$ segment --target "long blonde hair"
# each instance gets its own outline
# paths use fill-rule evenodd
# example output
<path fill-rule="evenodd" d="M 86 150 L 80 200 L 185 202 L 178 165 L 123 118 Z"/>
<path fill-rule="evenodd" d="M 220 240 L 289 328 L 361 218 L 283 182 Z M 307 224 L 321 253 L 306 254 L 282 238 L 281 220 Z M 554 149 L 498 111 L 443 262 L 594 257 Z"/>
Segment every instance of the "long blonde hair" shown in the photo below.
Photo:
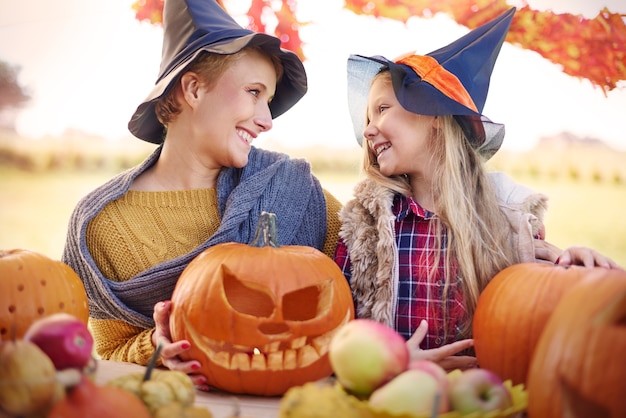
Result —
<path fill-rule="evenodd" d="M 436 215 L 430 225 L 434 230 L 437 248 L 442 248 L 444 225 L 447 231 L 445 258 L 445 285 L 442 298 L 447 299 L 449 286 L 454 281 L 459 281 L 468 318 L 472 318 L 479 295 L 493 276 L 501 270 L 517 261 L 517 255 L 508 243 L 508 222 L 500 210 L 495 191 L 480 156 L 471 145 L 465 134 L 452 115 L 438 116 L 440 128 L 434 129 L 429 144 L 435 168 L 432 178 L 432 189 Z M 405 176 L 386 177 L 380 172 L 374 152 L 364 142 L 364 156 L 362 169 L 367 176 L 382 185 L 405 195 L 412 195 L 410 183 Z M 469 319 L 459 331 L 458 339 L 471 337 L 471 323 Z M 429 279 L 434 275 L 440 262 L 441 252 L 437 251 L 434 262 L 429 268 Z M 385 70 L 374 78 L 391 83 L 390 73 Z M 444 327 L 448 324 L 447 303 L 443 303 L 444 309 Z M 454 330 L 444 329 L 445 337 L 451 334 Z"/>

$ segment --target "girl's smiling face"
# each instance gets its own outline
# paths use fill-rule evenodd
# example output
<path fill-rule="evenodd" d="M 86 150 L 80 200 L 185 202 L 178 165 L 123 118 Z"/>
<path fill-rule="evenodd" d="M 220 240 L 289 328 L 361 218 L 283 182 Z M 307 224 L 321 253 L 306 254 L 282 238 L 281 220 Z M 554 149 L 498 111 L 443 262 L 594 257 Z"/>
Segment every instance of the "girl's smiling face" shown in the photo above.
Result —
<path fill-rule="evenodd" d="M 364 131 L 364 137 L 376 156 L 380 171 L 384 176 L 403 175 L 429 177 L 431 158 L 431 152 L 429 147 L 433 126 L 436 122 L 436 118 L 432 116 L 419 115 L 406 110 L 402 106 L 398 101 L 394 92 L 389 72 L 383 72 L 375 77 L 370 88 L 367 110 L 367 125 Z"/>

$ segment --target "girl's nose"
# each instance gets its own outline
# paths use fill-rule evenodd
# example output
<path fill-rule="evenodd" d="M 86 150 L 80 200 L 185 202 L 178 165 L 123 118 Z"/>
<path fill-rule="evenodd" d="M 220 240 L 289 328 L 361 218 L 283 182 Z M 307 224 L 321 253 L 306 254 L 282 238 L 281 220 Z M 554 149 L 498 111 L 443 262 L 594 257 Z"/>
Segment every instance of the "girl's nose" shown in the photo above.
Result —
<path fill-rule="evenodd" d="M 370 121 L 365 128 L 363 132 L 363 137 L 369 142 L 373 139 L 375 138 L 378 133 L 378 131 L 375 125 Z"/>

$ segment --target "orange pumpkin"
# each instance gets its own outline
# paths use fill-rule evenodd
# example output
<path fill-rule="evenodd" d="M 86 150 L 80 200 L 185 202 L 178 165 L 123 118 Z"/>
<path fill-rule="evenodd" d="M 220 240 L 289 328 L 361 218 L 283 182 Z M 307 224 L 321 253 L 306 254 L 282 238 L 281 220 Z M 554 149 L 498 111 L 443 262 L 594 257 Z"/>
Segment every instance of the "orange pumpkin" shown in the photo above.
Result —
<path fill-rule="evenodd" d="M 621 270 L 604 270 L 602 275 L 583 280 L 563 297 L 547 324 L 535 350 L 528 376 L 528 411 L 531 418 L 574 417 L 626 417 L 626 362 L 623 357 L 626 352 L 626 272 Z"/>
<path fill-rule="evenodd" d="M 11 340 L 11 334 L 15 331 L 15 338 L 21 338 L 32 323 L 36 320 L 54 313 L 63 312 L 73 315 L 87 323 L 89 311 L 87 295 L 84 286 L 77 274 L 67 265 L 60 261 L 53 260 L 39 253 L 22 249 L 0 250 L 0 340 Z"/>
<path fill-rule="evenodd" d="M 268 396 L 281 395 L 291 387 L 330 376 L 332 371 L 328 357 L 329 342 L 335 331 L 354 317 L 354 306 L 349 286 L 341 271 L 332 259 L 312 247 L 300 246 L 276 246 L 276 215 L 264 213 L 260 219 L 254 244 L 226 243 L 211 247 L 194 259 L 181 274 L 172 296 L 171 331 L 174 340 L 189 339 L 191 346 L 184 359 L 198 359 L 203 365 L 198 372 L 206 376 L 209 385 L 229 392 Z"/>
<path fill-rule="evenodd" d="M 511 380 L 514 385 L 526 383 L 531 357 L 544 326 L 563 295 L 586 276 L 598 273 L 594 270 L 578 266 L 567 267 L 538 263 L 521 263 L 509 267 L 498 273 L 485 288 L 478 299 L 472 324 L 475 353 L 480 367 L 493 371 L 503 380 Z"/>
<path fill-rule="evenodd" d="M 83 375 L 77 385 L 69 389 L 67 395 L 53 405 L 46 418 L 129 418 L 152 418 L 148 408 L 139 397 L 121 388 L 110 386 L 100 386 L 93 382 L 87 377 Z"/>

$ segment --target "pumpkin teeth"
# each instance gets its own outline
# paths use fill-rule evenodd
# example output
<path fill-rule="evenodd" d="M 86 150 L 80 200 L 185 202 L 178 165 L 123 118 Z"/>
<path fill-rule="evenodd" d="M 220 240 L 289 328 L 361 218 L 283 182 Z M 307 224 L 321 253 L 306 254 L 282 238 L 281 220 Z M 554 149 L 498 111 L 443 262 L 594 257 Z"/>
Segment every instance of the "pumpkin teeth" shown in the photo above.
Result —
<path fill-rule="evenodd" d="M 351 319 L 349 311 L 342 322 L 334 329 L 324 334 L 311 339 L 307 345 L 307 336 L 299 337 L 293 340 L 288 348 L 281 350 L 282 341 L 273 341 L 265 345 L 262 350 L 258 349 L 254 350 L 247 346 L 229 344 L 222 341 L 214 340 L 200 334 L 185 320 L 190 335 L 197 344 L 199 349 L 203 351 L 210 361 L 222 367 L 232 370 L 248 371 L 253 370 L 259 371 L 270 370 L 276 371 L 285 370 L 293 370 L 311 365 L 327 354 L 330 341 L 336 332 Z M 238 351 L 232 354 L 226 351 L 227 347 Z"/>
<path fill-rule="evenodd" d="M 265 345 L 263 351 L 263 352 L 267 353 L 271 353 L 279 351 L 280 346 L 281 342 L 279 341 L 274 341 L 270 343 Z"/>
<path fill-rule="evenodd" d="M 291 348 L 295 349 L 299 349 L 305 347 L 307 339 L 306 335 L 301 337 L 295 338 L 291 343 Z"/>
<path fill-rule="evenodd" d="M 332 331 L 321 336 L 317 337 L 312 340 L 312 346 L 316 349 L 320 356 L 325 355 L 328 351 L 329 345 L 332 338 L 336 331 Z"/>

